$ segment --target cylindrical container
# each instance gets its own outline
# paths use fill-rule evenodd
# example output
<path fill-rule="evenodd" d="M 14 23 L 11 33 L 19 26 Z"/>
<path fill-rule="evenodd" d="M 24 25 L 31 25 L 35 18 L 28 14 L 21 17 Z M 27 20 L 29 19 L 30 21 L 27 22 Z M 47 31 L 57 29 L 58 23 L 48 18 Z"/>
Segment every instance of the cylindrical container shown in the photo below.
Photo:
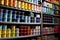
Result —
<path fill-rule="evenodd" d="M 1 9 L 0 12 L 0 22 L 2 22 L 3 16 L 3 9 Z"/>
<path fill-rule="evenodd" d="M 11 36 L 14 37 L 15 37 L 15 33 L 12 33 Z"/>
<path fill-rule="evenodd" d="M 15 37 L 16 30 L 16 26 L 12 26 L 11 35 L 13 37 Z"/>
<path fill-rule="evenodd" d="M 37 12 L 40 12 L 40 6 L 37 5 Z"/>
<path fill-rule="evenodd" d="M 32 10 L 32 4 L 29 4 L 29 10 Z"/>
<path fill-rule="evenodd" d="M 20 23 L 20 15 L 18 15 L 17 22 Z"/>
<path fill-rule="evenodd" d="M 41 40 L 41 37 L 37 37 L 37 40 Z"/>
<path fill-rule="evenodd" d="M 40 15 L 38 13 L 36 16 L 36 23 L 40 23 Z"/>
<path fill-rule="evenodd" d="M 17 7 L 21 9 L 21 1 L 17 1 Z"/>
<path fill-rule="evenodd" d="M 12 12 L 14 11 L 10 10 L 9 12 L 7 21 L 10 22 L 12 22 Z"/>
<path fill-rule="evenodd" d="M 9 6 L 13 7 L 13 0 L 9 0 Z"/>
<path fill-rule="evenodd" d="M 34 9 L 35 12 L 37 12 L 37 5 L 34 5 L 35 8 Z"/>
<path fill-rule="evenodd" d="M 13 15 L 12 20 L 14 22 L 16 22 L 16 17 L 17 19 L 16 15 L 17 11 L 13 11 Z"/>
<path fill-rule="evenodd" d="M 25 9 L 28 10 L 28 3 L 25 3 Z"/>
<path fill-rule="evenodd" d="M 0 30 L 0 39 L 2 35 L 2 30 Z"/>
<path fill-rule="evenodd" d="M 25 1 L 24 8 L 26 11 L 27 9 L 27 3 Z"/>
<path fill-rule="evenodd" d="M 2 36 L 2 25 L 0 25 L 0 39 Z"/>
<path fill-rule="evenodd" d="M 30 16 L 26 16 L 25 18 L 25 22 L 28 23 L 30 23 Z"/>
<path fill-rule="evenodd" d="M 9 38 L 11 37 L 11 29 L 9 27 L 7 30 L 6 36 Z"/>
<path fill-rule="evenodd" d="M 31 6 L 29 2 L 28 7 L 29 7 L 28 9 L 29 11 Z"/>
<path fill-rule="evenodd" d="M 13 7 L 17 7 L 17 0 L 13 0 Z"/>
<path fill-rule="evenodd" d="M 29 3 L 27 3 L 27 10 L 29 10 Z"/>
<path fill-rule="evenodd" d="M 8 14 L 8 10 L 5 10 L 4 17 L 4 22 L 7 22 Z"/>
<path fill-rule="evenodd" d="M 16 29 L 16 26 L 14 25 L 11 26 L 13 31 L 14 30 Z"/>
<path fill-rule="evenodd" d="M 7 30 L 7 25 L 3 25 L 3 30 Z"/>
<path fill-rule="evenodd" d="M 8 6 L 9 4 L 9 0 L 5 0 L 4 3 L 4 5 Z"/>
<path fill-rule="evenodd" d="M 33 4 L 32 5 L 32 11 L 34 11 L 34 7 L 35 8 Z"/>
<path fill-rule="evenodd" d="M 21 6 L 23 10 L 24 8 L 24 2 L 21 2 Z"/>
<path fill-rule="evenodd" d="M 15 37 L 16 31 L 12 29 L 11 32 L 11 36 L 14 37 Z"/>
<path fill-rule="evenodd" d="M 4 0 L 0 0 L 0 4 L 3 5 L 4 5 Z"/>
<path fill-rule="evenodd" d="M 6 30 L 2 30 L 2 38 L 6 38 Z"/>
<path fill-rule="evenodd" d="M 19 28 L 16 28 L 16 35 L 18 38 L 19 34 Z"/>

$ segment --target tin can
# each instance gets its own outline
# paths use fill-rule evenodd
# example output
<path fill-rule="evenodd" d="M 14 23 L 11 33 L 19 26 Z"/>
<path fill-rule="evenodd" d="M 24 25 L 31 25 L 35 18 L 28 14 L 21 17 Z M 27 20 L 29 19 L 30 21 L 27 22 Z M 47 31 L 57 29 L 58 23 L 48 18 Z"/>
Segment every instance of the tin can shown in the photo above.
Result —
<path fill-rule="evenodd" d="M 6 30 L 3 30 L 2 33 L 2 37 L 5 38 L 6 38 Z"/>
<path fill-rule="evenodd" d="M 28 3 L 25 3 L 25 9 L 28 10 Z"/>
<path fill-rule="evenodd" d="M 15 33 L 11 33 L 11 36 L 14 37 L 15 37 Z"/>
<path fill-rule="evenodd" d="M 32 11 L 34 11 L 34 7 L 35 8 L 33 4 L 32 5 Z"/>
<path fill-rule="evenodd" d="M 29 10 L 29 3 L 27 3 L 27 10 Z"/>
<path fill-rule="evenodd" d="M 0 12 L 0 22 L 2 22 L 3 18 L 3 9 L 1 9 Z"/>
<path fill-rule="evenodd" d="M 13 7 L 13 0 L 9 0 L 9 6 Z"/>
<path fill-rule="evenodd" d="M 2 30 L 0 30 L 0 39 L 2 35 Z"/>
<path fill-rule="evenodd" d="M 16 28 L 16 35 L 18 38 L 19 34 L 19 28 Z"/>
<path fill-rule="evenodd" d="M 7 30 L 6 36 L 9 38 L 11 37 L 11 29 L 9 27 Z"/>
<path fill-rule="evenodd" d="M 4 0 L 0 0 L 0 4 L 3 5 L 4 5 Z"/>
<path fill-rule="evenodd" d="M 12 30 L 15 30 L 16 28 L 15 24 L 13 27 L 12 25 Z"/>
<path fill-rule="evenodd" d="M 32 6 L 33 5 L 29 4 L 29 10 L 32 10 Z"/>
<path fill-rule="evenodd" d="M 13 6 L 16 7 L 17 7 L 17 0 L 13 0 Z"/>
<path fill-rule="evenodd" d="M 10 22 L 12 22 L 12 12 L 14 11 L 10 10 L 10 12 L 9 12 L 7 21 Z"/>
<path fill-rule="evenodd" d="M 9 0 L 5 0 L 4 3 L 7 7 L 9 4 Z"/>
<path fill-rule="evenodd" d="M 24 9 L 24 2 L 21 3 L 21 8 Z"/>
<path fill-rule="evenodd" d="M 21 9 L 21 1 L 17 1 L 17 7 Z"/>
<path fill-rule="evenodd" d="M 34 7 L 34 11 L 38 10 L 37 9 L 37 5 L 34 5 L 35 9 Z"/>
<path fill-rule="evenodd" d="M 3 25 L 3 30 L 7 30 L 7 25 Z"/>
<path fill-rule="evenodd" d="M 40 6 L 37 5 L 37 11 L 40 12 Z"/>

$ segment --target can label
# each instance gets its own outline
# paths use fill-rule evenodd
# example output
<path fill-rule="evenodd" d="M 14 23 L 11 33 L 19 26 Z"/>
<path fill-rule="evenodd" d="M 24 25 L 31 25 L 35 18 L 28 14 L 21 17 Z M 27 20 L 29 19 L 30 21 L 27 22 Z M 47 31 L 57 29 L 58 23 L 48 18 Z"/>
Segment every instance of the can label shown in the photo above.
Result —
<path fill-rule="evenodd" d="M 0 4 L 4 5 L 4 0 L 1 0 L 0 3 Z"/>
<path fill-rule="evenodd" d="M 13 0 L 9 0 L 9 6 L 11 6 L 12 8 L 13 4 Z"/>
<path fill-rule="evenodd" d="M 32 5 L 30 3 L 29 5 L 29 10 L 31 10 L 32 9 Z"/>
<path fill-rule="evenodd" d="M 17 0 L 13 0 L 13 6 L 16 7 L 17 7 Z"/>
<path fill-rule="evenodd" d="M 0 39 L 2 35 L 2 30 L 0 30 Z"/>
<path fill-rule="evenodd" d="M 28 10 L 28 3 L 25 3 L 25 9 Z"/>
<path fill-rule="evenodd" d="M 17 1 L 17 5 L 19 5 L 17 7 L 21 9 L 21 1 Z"/>
<path fill-rule="evenodd" d="M 32 5 L 32 9 L 34 12 L 34 8 L 35 8 L 33 4 Z"/>
<path fill-rule="evenodd" d="M 7 7 L 9 4 L 9 0 L 5 0 L 4 3 Z"/>
<path fill-rule="evenodd" d="M 6 35 L 8 36 L 6 37 L 11 37 L 11 29 L 8 29 Z"/>
<path fill-rule="evenodd" d="M 16 36 L 19 36 L 19 28 L 16 28 Z"/>
<path fill-rule="evenodd" d="M 12 33 L 15 33 L 15 30 L 12 30 Z"/>
<path fill-rule="evenodd" d="M 1 31 L 3 32 L 2 35 L 3 38 L 6 38 L 6 30 Z"/>
<path fill-rule="evenodd" d="M 12 26 L 12 30 L 15 30 L 15 27 L 17 26 Z"/>
<path fill-rule="evenodd" d="M 24 9 L 24 2 L 22 2 L 22 6 L 21 4 L 22 9 Z"/>
<path fill-rule="evenodd" d="M 7 30 L 7 25 L 3 25 L 3 30 Z"/>
<path fill-rule="evenodd" d="M 11 37 L 15 37 L 15 33 L 10 34 L 13 36 Z"/>
<path fill-rule="evenodd" d="M 29 10 L 29 3 L 27 3 L 27 10 Z"/>

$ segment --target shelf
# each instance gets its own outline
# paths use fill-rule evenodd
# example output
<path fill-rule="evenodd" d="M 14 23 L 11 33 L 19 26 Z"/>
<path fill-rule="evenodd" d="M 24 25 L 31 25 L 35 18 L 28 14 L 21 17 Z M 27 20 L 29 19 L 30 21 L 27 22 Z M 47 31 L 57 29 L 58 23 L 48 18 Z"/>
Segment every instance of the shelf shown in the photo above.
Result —
<path fill-rule="evenodd" d="M 28 10 L 26 10 L 18 8 L 11 7 L 3 5 L 0 5 L 0 8 L 4 9 L 8 9 L 20 11 L 31 12 L 38 13 L 42 13 L 40 12 L 34 11 L 30 10 L 32 11 Z"/>
<path fill-rule="evenodd" d="M 59 23 L 42 23 L 45 25 L 60 25 Z"/>
<path fill-rule="evenodd" d="M 44 14 L 50 15 L 56 17 L 60 17 L 60 15 L 54 15 L 42 12 Z"/>
<path fill-rule="evenodd" d="M 21 24 L 32 25 L 40 25 L 42 23 L 29 23 L 19 22 L 21 23 L 13 22 L 0 22 L 0 24 Z"/>
<path fill-rule="evenodd" d="M 43 36 L 50 35 L 60 34 L 58 33 L 51 33 L 49 34 L 43 34 Z"/>
<path fill-rule="evenodd" d="M 44 2 L 46 2 L 57 5 L 58 6 L 60 6 L 60 5 L 53 3 L 46 1 Z"/>
<path fill-rule="evenodd" d="M 54 25 L 54 23 L 44 23 L 42 24 L 49 25 Z"/>
<path fill-rule="evenodd" d="M 23 36 L 17 37 L 5 38 L 0 38 L 0 40 L 5 39 L 3 40 L 7 39 L 11 39 L 22 38 L 27 38 L 32 37 L 41 36 L 39 35 L 30 35 L 28 36 Z"/>

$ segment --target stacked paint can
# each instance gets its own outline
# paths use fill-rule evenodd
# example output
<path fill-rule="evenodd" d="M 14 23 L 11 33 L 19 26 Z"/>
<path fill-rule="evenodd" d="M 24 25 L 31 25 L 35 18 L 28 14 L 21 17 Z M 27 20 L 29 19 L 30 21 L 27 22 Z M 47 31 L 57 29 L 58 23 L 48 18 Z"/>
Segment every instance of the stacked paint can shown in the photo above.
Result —
<path fill-rule="evenodd" d="M 19 37 L 19 28 L 16 28 L 16 36 Z"/>
<path fill-rule="evenodd" d="M 11 34 L 12 37 L 15 37 L 16 31 L 16 26 L 12 25 L 14 26 L 10 26 L 12 27 Z"/>
<path fill-rule="evenodd" d="M 9 38 L 11 37 L 11 29 L 9 27 L 7 30 L 6 36 Z"/>
<path fill-rule="evenodd" d="M 2 25 L 0 25 L 0 39 L 2 35 Z"/>
<path fill-rule="evenodd" d="M 2 33 L 2 37 L 5 38 L 6 38 L 6 35 L 7 31 L 6 33 L 7 29 L 7 25 L 3 25 L 2 28 L 3 28 Z"/>

